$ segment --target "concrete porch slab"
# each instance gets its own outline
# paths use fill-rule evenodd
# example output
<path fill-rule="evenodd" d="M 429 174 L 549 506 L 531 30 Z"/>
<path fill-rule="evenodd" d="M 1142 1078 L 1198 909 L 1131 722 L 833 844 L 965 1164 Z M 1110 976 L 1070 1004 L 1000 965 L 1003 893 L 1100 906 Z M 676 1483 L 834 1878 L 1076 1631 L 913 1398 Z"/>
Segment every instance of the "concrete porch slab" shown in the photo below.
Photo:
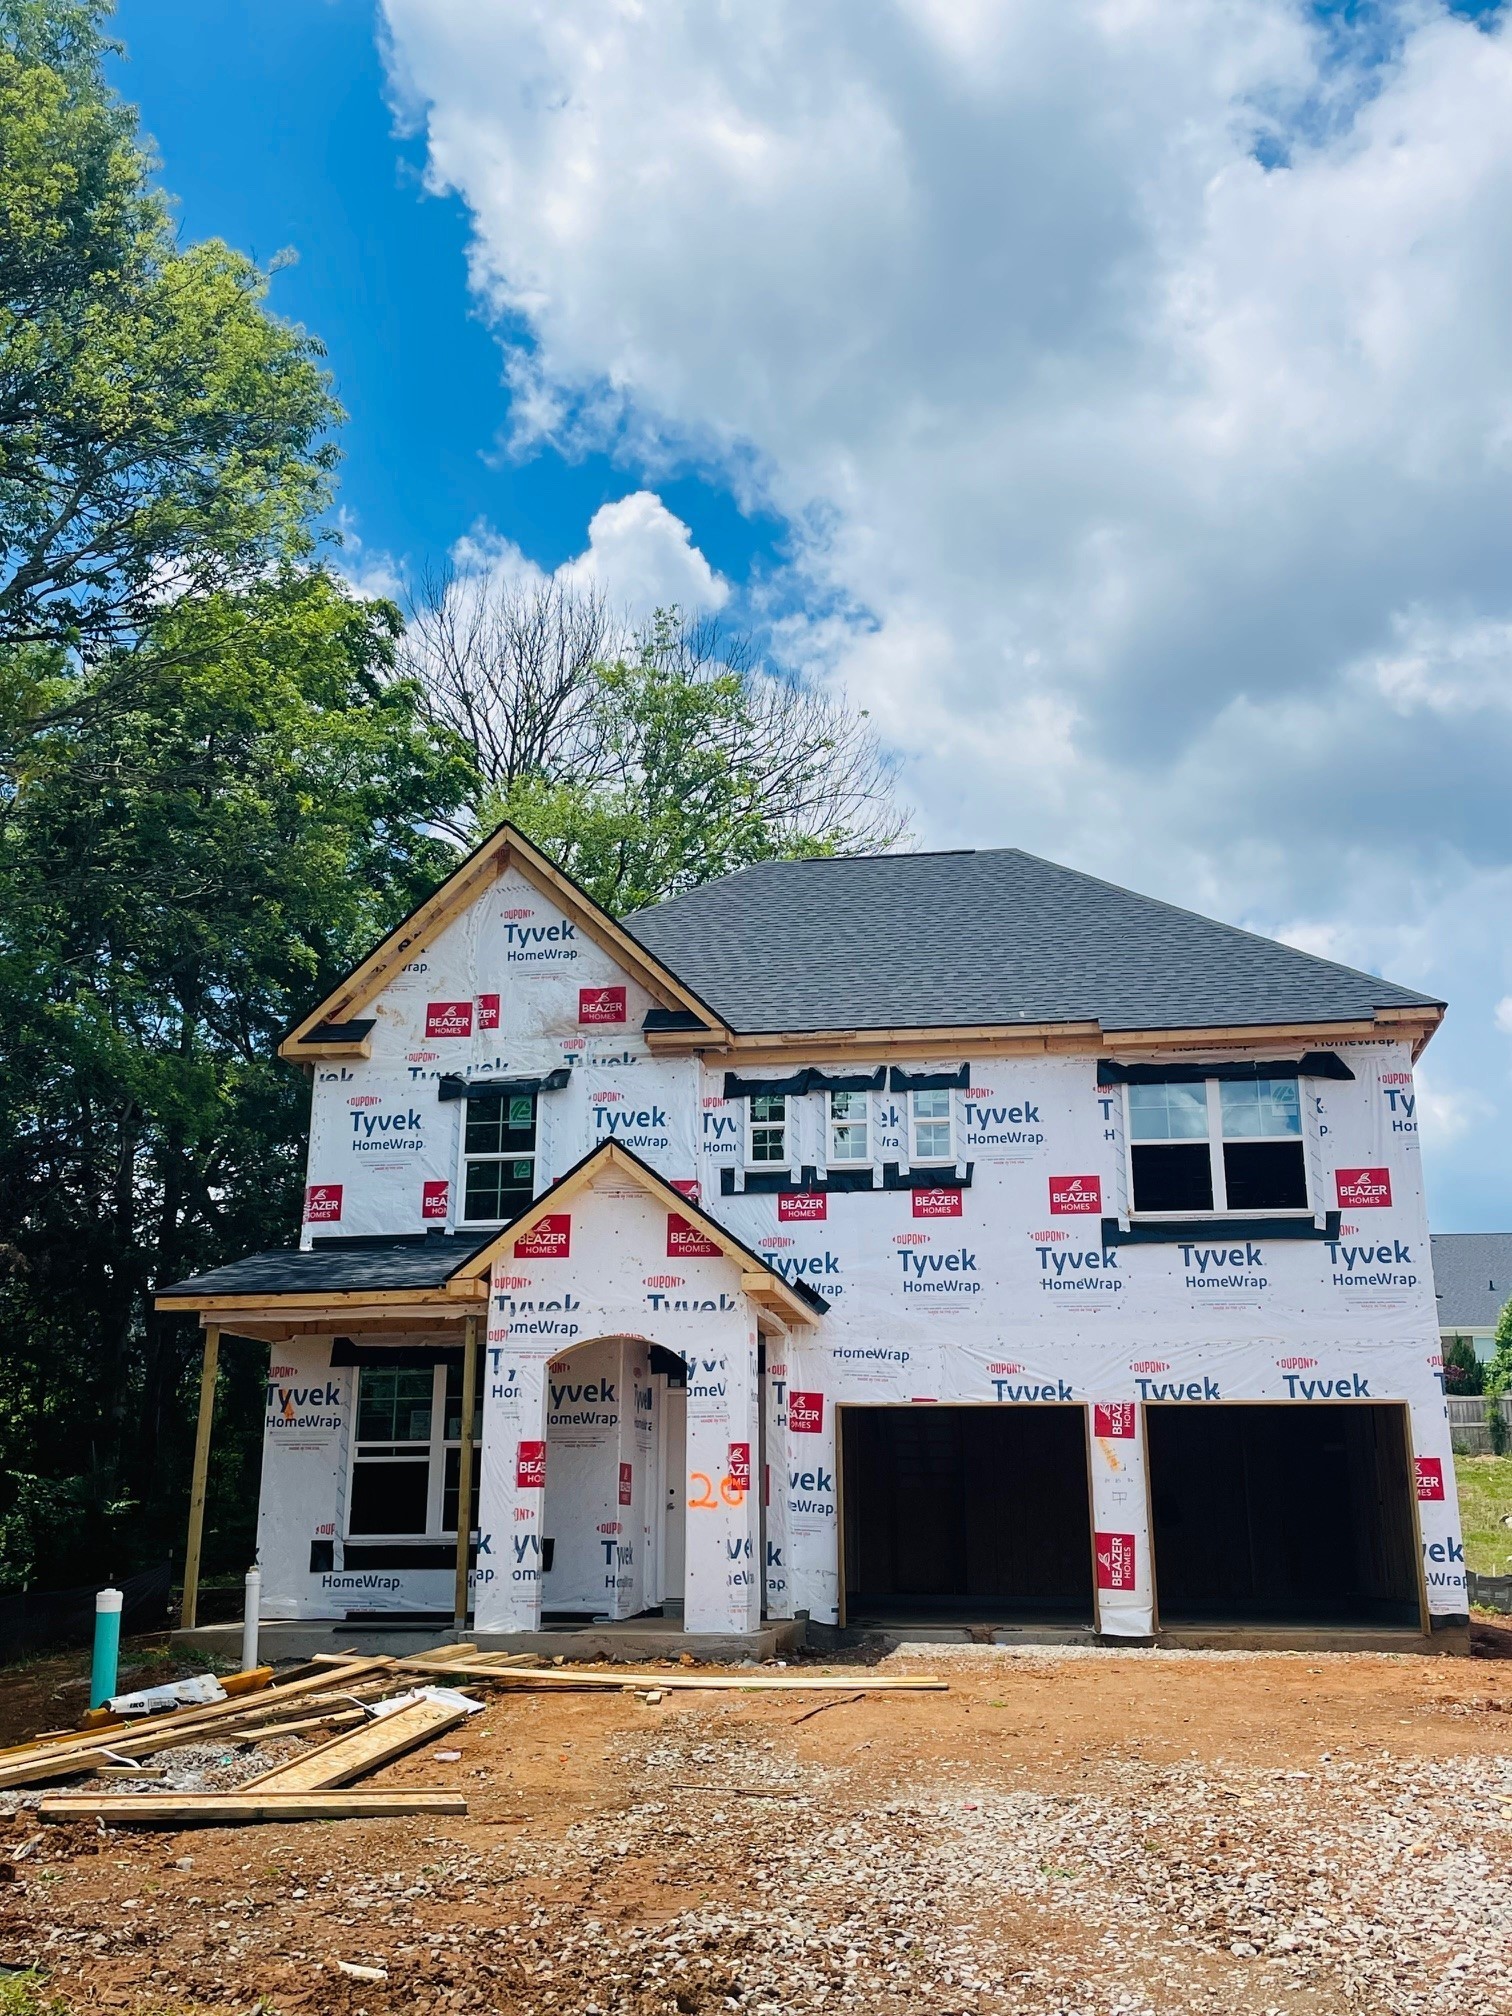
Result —
<path fill-rule="evenodd" d="M 264 1620 L 259 1629 L 259 1657 L 266 1663 L 301 1661 L 320 1654 L 403 1656 L 463 1641 L 488 1651 L 531 1652 L 572 1661 L 611 1660 L 629 1664 L 689 1657 L 702 1663 L 734 1664 L 784 1657 L 803 1646 L 805 1627 L 803 1621 L 775 1620 L 750 1633 L 694 1634 L 658 1619 L 584 1625 L 560 1625 L 535 1632 L 505 1633 L 456 1632 L 453 1628 L 388 1625 L 375 1619 L 356 1622 L 329 1620 Z M 232 1661 L 240 1658 L 242 1625 L 234 1622 L 176 1631 L 170 1637 L 174 1648 Z"/>

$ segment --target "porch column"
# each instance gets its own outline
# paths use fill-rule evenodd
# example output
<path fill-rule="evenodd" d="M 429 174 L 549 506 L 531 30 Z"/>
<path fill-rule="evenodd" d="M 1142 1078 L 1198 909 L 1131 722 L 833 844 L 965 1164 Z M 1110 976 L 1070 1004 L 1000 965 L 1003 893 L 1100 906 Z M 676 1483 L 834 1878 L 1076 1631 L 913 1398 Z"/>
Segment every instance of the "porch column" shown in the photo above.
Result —
<path fill-rule="evenodd" d="M 1093 1525 L 1095 1601 L 1100 1632 L 1106 1636 L 1147 1638 L 1154 1627 L 1153 1572 L 1143 1425 L 1138 1404 L 1131 1400 L 1112 1400 L 1094 1404 L 1087 1410 Z"/>
<path fill-rule="evenodd" d="M 465 1320 L 459 1455 L 458 1503 L 454 1606 L 454 1624 L 459 1633 L 465 1629 L 468 1609 L 470 1537 L 473 1519 L 472 1469 L 474 1438 L 474 1393 L 476 1388 L 478 1319 L 470 1313 Z"/>
<path fill-rule="evenodd" d="M 753 1632 L 759 1628 L 762 1566 L 759 1556 L 759 1428 L 755 1326 L 746 1342 L 735 1336 L 688 1358 L 686 1520 L 684 1630 L 690 1633 Z"/>
<path fill-rule="evenodd" d="M 540 1629 L 542 1560 L 541 1549 L 547 1445 L 547 1376 L 551 1353 L 531 1340 L 510 1339 L 508 1315 L 490 1317 L 486 1344 L 478 1551 L 474 1580 L 474 1630 L 480 1633 L 529 1632 Z"/>
<path fill-rule="evenodd" d="M 218 1369 L 219 1325 L 210 1324 L 205 1327 L 195 1447 L 193 1461 L 180 1628 L 194 1629 L 197 1621 L 197 1602 L 209 1452 Z"/>

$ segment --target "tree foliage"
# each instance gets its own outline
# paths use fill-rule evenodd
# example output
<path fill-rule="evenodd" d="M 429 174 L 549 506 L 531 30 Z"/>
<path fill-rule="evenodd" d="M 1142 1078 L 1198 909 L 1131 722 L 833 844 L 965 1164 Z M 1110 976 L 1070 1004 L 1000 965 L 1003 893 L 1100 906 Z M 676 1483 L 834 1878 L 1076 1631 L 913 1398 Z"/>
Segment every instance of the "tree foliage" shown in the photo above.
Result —
<path fill-rule="evenodd" d="M 878 851 L 902 838 L 907 824 L 893 801 L 891 771 L 865 716 L 813 686 L 770 676 L 746 643 L 709 622 L 685 623 L 674 609 L 629 632 L 614 622 L 601 595 L 552 581 L 524 586 L 490 577 L 449 576 L 430 584 L 408 635 L 406 664 L 423 685 L 434 720 L 463 736 L 478 762 L 479 794 L 469 809 L 473 832 L 509 819 L 534 839 L 605 907 L 622 915 L 704 881 L 769 858 Z"/>
<path fill-rule="evenodd" d="M 1500 1311 L 1494 1338 L 1493 1354 L 1485 1370 L 1482 1389 L 1487 1399 L 1487 1419 L 1494 1454 L 1505 1455 L 1512 1441 L 1501 1405 L 1505 1397 L 1512 1393 L 1512 1298 Z"/>

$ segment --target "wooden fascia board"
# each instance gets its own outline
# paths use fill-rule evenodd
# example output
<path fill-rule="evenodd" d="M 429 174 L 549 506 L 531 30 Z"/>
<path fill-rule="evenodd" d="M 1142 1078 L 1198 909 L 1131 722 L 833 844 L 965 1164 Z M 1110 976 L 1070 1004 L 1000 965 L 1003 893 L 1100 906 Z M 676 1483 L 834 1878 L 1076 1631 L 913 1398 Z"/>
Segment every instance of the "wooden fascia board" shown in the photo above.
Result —
<path fill-rule="evenodd" d="M 292 1049 L 288 1044 L 280 1046 L 280 1054 L 290 1061 L 301 1063 L 313 1063 L 328 1059 L 343 1060 L 366 1060 L 371 1057 L 372 1043 L 370 1034 L 357 1042 L 300 1043 Z"/>
<path fill-rule="evenodd" d="M 278 1050 L 287 1061 L 302 1062 L 321 1056 L 367 1055 L 365 1047 L 311 1045 L 300 1040 L 324 1022 L 349 1019 L 379 992 L 397 963 L 406 963 L 420 952 L 512 864 L 621 963 L 665 1006 L 681 1007 L 705 1019 L 708 1040 L 726 1037 L 729 1033 L 705 1005 L 512 827 L 504 825 L 457 867 L 453 874 L 287 1035 Z"/>
<path fill-rule="evenodd" d="M 740 1271 L 742 1288 L 754 1298 L 771 1299 L 794 1320 L 807 1326 L 815 1324 L 818 1314 L 774 1271 L 767 1270 L 720 1223 L 611 1141 L 593 1152 L 493 1240 L 463 1262 L 452 1279 L 482 1280 L 485 1292 L 494 1261 L 510 1252 L 515 1241 L 526 1235 L 542 1219 L 591 1188 L 596 1178 L 608 1171 L 633 1179 L 658 1206 L 684 1214 L 690 1223 L 705 1234 Z M 747 1276 L 760 1287 L 747 1287 Z"/>
<path fill-rule="evenodd" d="M 444 1288 L 411 1290 L 336 1290 L 256 1293 L 229 1295 L 161 1295 L 155 1298 L 155 1308 L 165 1312 L 260 1312 L 266 1321 L 275 1321 L 296 1311 L 321 1310 L 344 1316 L 358 1309 L 373 1309 L 387 1312 L 397 1309 L 456 1310 L 458 1300 L 487 1301 L 487 1284 L 455 1285 L 449 1281 Z"/>

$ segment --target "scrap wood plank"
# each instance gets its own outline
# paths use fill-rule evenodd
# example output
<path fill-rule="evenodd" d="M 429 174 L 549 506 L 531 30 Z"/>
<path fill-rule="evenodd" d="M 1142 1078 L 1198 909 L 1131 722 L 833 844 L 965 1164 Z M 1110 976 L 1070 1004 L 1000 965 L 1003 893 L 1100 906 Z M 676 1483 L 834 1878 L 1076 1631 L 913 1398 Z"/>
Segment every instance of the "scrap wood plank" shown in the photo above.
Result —
<path fill-rule="evenodd" d="M 197 1822 L 221 1824 L 283 1820 L 341 1819 L 419 1815 L 466 1817 L 466 1799 L 461 1793 L 421 1790 L 361 1791 L 243 1791 L 229 1793 L 54 1794 L 45 1796 L 36 1810 L 42 1820 L 96 1819 L 135 1822 L 175 1828 Z"/>
<path fill-rule="evenodd" d="M 252 1693 L 270 1687 L 275 1672 L 271 1666 L 262 1666 L 219 1677 L 219 1683 L 226 1698 Z M 140 1716 L 125 1716 L 105 1706 L 87 1712 L 79 1719 L 78 1731 L 93 1734 L 107 1727 L 118 1726 L 141 1720 Z M 185 1703 L 185 1707 L 220 1704 L 195 1704 Z"/>
<path fill-rule="evenodd" d="M 853 1674 L 829 1676 L 754 1673 L 750 1674 L 648 1673 L 624 1669 L 612 1671 L 567 1668 L 537 1670 L 503 1669 L 468 1660 L 449 1664 L 448 1671 L 477 1679 L 491 1679 L 504 1688 L 544 1691 L 582 1689 L 632 1690 L 665 1689 L 752 1691 L 824 1691 L 907 1692 L 948 1691 L 949 1683 L 935 1676 L 879 1676 L 860 1680 Z M 401 1658 L 395 1663 L 406 1670 L 411 1663 Z"/>
<path fill-rule="evenodd" d="M 335 1788 L 378 1768 L 468 1718 L 468 1708 L 424 1697 L 403 1708 L 366 1724 L 363 1728 L 341 1734 L 316 1748 L 247 1782 L 246 1790 L 266 1788 L 291 1792 Z"/>
<path fill-rule="evenodd" d="M 247 1716 L 252 1707 L 311 1693 L 327 1692 L 342 1679 L 367 1678 L 391 1664 L 385 1659 L 365 1659 L 351 1665 L 345 1672 L 327 1667 L 318 1677 L 292 1682 L 285 1688 L 269 1688 L 263 1696 L 244 1697 L 139 1720 L 129 1740 L 137 1756 L 196 1739 L 201 1731 L 212 1740 L 222 1732 L 219 1726 Z M 57 1742 L 49 1741 L 0 1760 L 0 1789 L 43 1782 L 93 1768 L 95 1762 L 110 1760 L 105 1755 L 105 1745 L 123 1740 L 119 1726 L 115 1725 L 107 1732 L 90 1732 Z"/>

